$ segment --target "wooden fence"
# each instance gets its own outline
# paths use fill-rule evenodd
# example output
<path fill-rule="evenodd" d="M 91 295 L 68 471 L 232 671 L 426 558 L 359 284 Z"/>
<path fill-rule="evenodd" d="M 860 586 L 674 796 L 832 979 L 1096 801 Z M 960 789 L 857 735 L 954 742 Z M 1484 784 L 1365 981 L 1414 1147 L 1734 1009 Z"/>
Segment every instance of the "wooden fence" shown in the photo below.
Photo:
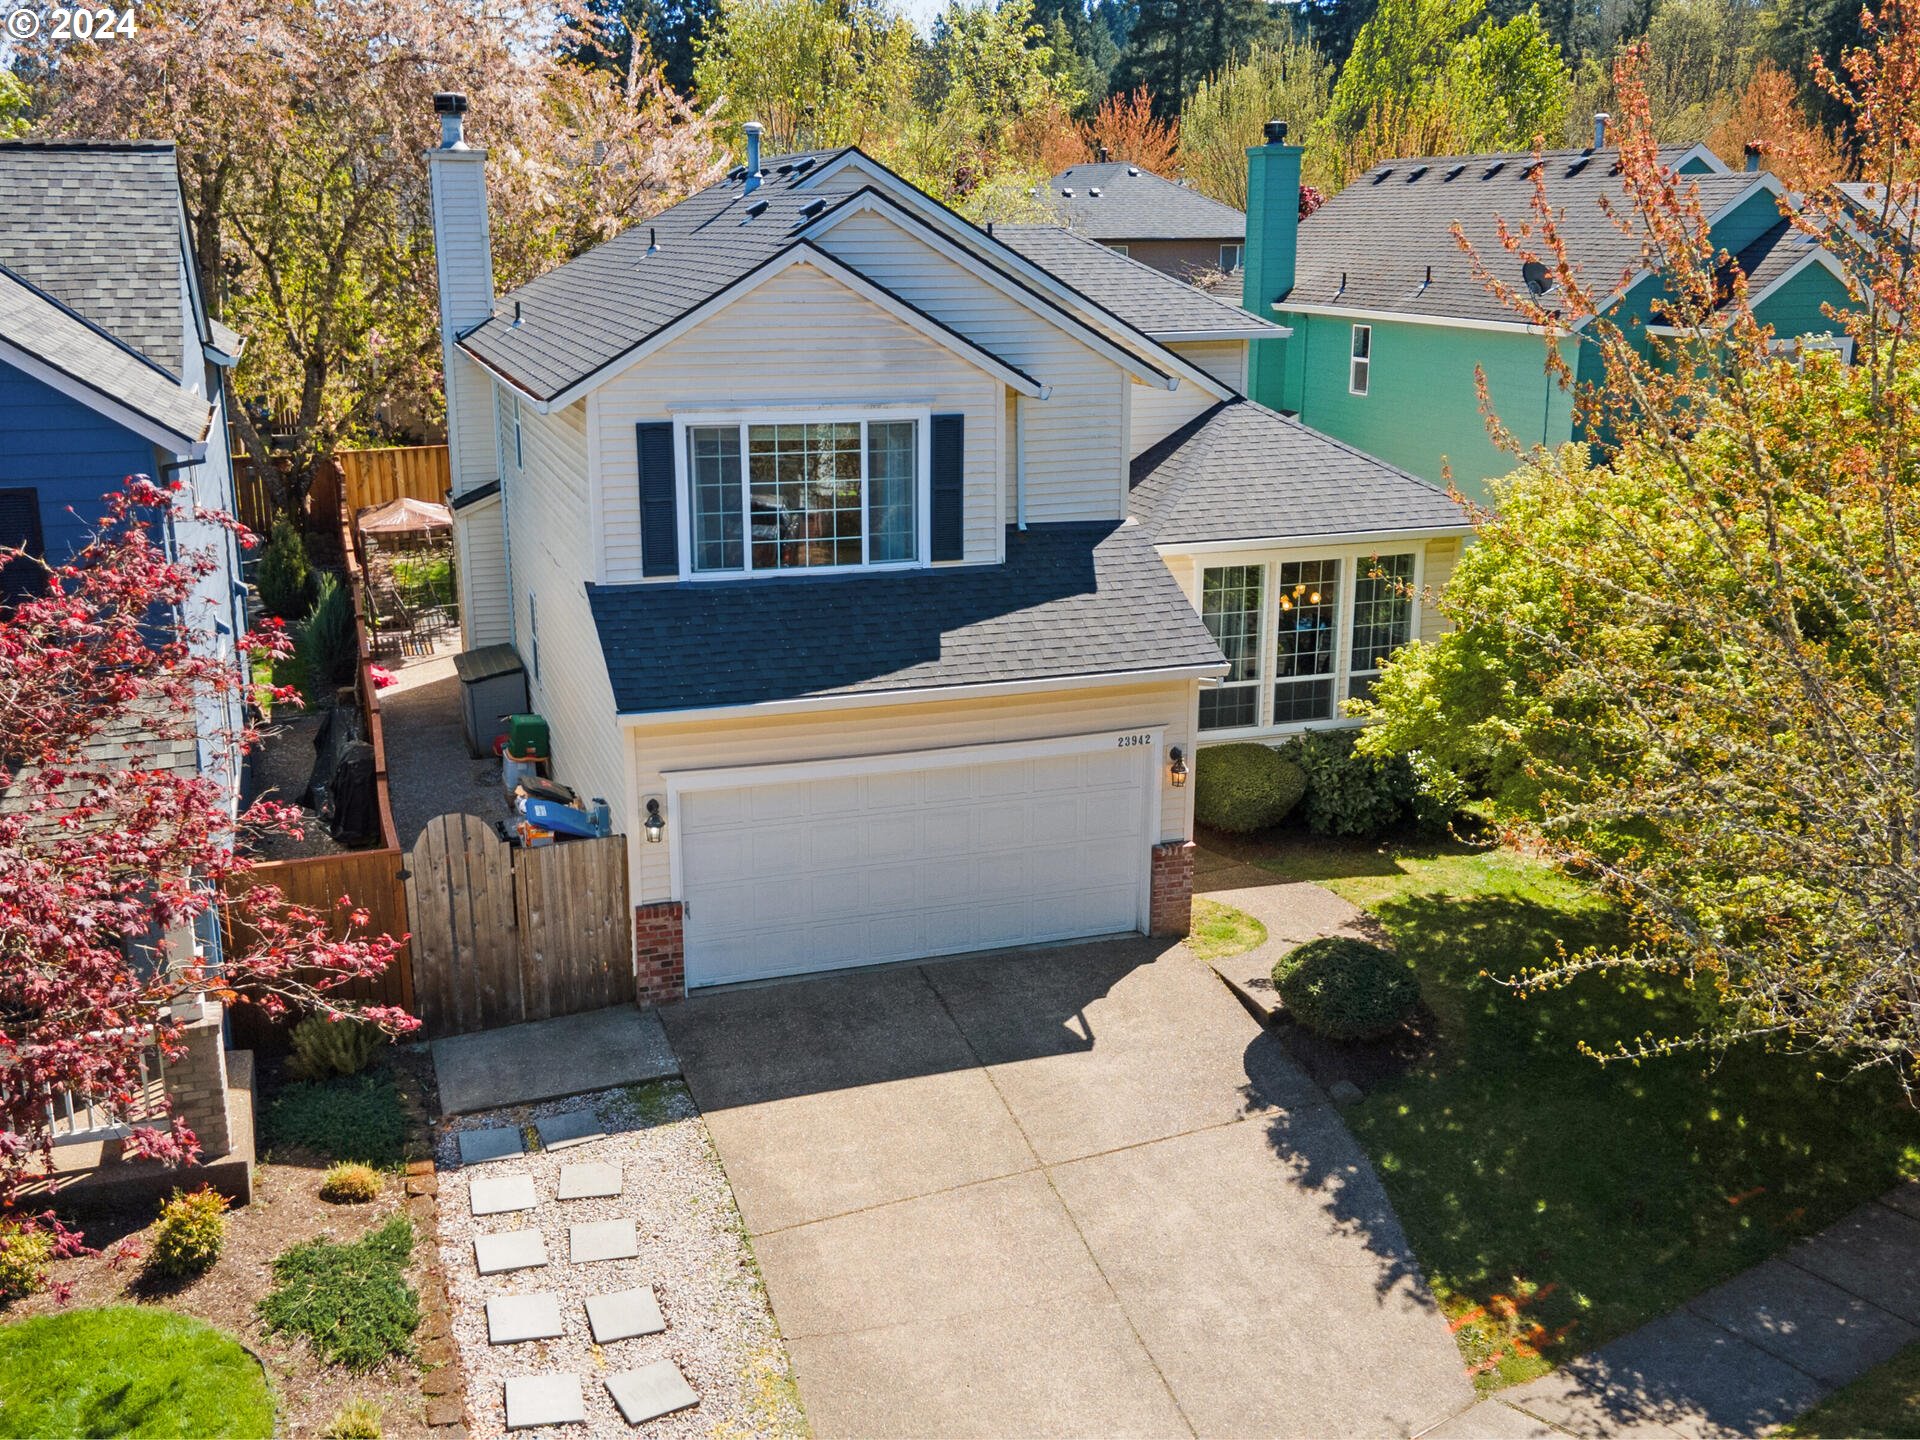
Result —
<path fill-rule="evenodd" d="M 350 516 L 365 507 L 384 504 L 407 497 L 443 504 L 451 483 L 448 446 L 429 445 L 334 452 L 333 460 L 340 468 L 344 503 Z"/>
<path fill-rule="evenodd" d="M 526 850 L 511 847 L 480 817 L 455 812 L 429 821 L 407 858 L 408 907 L 415 929 L 412 948 L 421 1017 L 430 1036 L 457 1034 L 632 1002 L 635 996 L 625 842 L 618 835 Z"/>

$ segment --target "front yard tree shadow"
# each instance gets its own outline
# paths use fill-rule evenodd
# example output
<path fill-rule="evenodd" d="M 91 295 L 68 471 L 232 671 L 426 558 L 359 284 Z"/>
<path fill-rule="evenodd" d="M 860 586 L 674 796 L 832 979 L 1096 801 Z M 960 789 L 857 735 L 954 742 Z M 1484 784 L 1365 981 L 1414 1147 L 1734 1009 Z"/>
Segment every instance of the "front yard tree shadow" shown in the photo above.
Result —
<path fill-rule="evenodd" d="M 1439 1018 L 1439 1046 L 1428 1059 L 1344 1115 L 1374 1159 L 1403 1224 L 1485 1385 L 1525 1379 L 1638 1325 L 1827 1224 L 1920 1166 L 1920 1119 L 1879 1079 L 1824 1079 L 1807 1059 L 1744 1046 L 1719 1057 L 1695 1054 L 1604 1067 L 1578 1050 L 1647 1033 L 1685 1033 L 1699 1018 L 1680 980 L 1637 973 L 1591 974 L 1567 988 L 1523 996 L 1499 982 L 1563 943 L 1570 952 L 1615 937 L 1615 918 L 1596 900 L 1568 904 L 1566 881 L 1555 881 L 1538 895 L 1413 893 L 1382 899 L 1373 908 L 1420 973 L 1426 1001 Z"/>

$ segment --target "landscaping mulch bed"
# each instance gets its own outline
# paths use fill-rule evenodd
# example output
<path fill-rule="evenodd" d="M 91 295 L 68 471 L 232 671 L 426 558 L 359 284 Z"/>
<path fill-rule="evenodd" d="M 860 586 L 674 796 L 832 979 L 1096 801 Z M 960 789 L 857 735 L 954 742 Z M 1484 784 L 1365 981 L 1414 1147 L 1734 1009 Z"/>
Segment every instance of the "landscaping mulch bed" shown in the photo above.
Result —
<path fill-rule="evenodd" d="M 278 712 L 274 720 L 260 727 L 260 742 L 248 757 L 247 802 L 264 798 L 280 804 L 298 806 L 310 782 L 316 761 L 315 738 L 325 715 L 289 707 Z M 259 836 L 250 847 L 257 860 L 285 860 L 346 852 L 347 848 L 332 839 L 325 822 L 315 813 L 306 809 L 301 836 L 275 832 Z"/>
<path fill-rule="evenodd" d="M 387 1172 L 381 1195 L 369 1204 L 343 1205 L 325 1202 L 317 1194 L 329 1162 L 324 1156 L 263 1149 L 251 1204 L 229 1210 L 223 1254 L 206 1274 L 180 1284 L 157 1282 L 144 1275 L 140 1256 L 147 1252 L 158 1205 L 135 1206 L 89 1216 L 84 1223 L 85 1240 L 101 1253 L 54 1263 L 49 1280 L 71 1288 L 64 1304 L 49 1290 L 0 1311 L 6 1321 L 78 1306 L 147 1303 L 192 1316 L 235 1337 L 259 1357 L 274 1388 L 279 1435 L 291 1440 L 318 1435 L 346 1400 L 362 1396 L 380 1407 L 387 1440 L 445 1440 L 454 1431 L 428 1428 L 433 1399 L 422 1390 L 433 1381 L 432 1324 L 437 1296 L 444 1337 L 445 1303 L 433 1199 L 408 1193 L 423 1186 L 396 1170 Z M 404 1208 L 413 1220 L 417 1238 L 405 1278 L 420 1293 L 423 1324 L 415 1336 L 418 1359 L 392 1359 L 370 1372 L 356 1373 L 321 1363 L 299 1336 L 268 1334 L 255 1307 L 273 1286 L 272 1261 L 291 1247 L 318 1237 L 349 1243 L 377 1228 Z M 427 1118 L 434 1105 L 431 1064 L 424 1051 L 392 1050 L 386 1062 L 398 1081 L 411 1138 L 407 1150 L 431 1187 Z M 261 1102 L 270 1103 L 281 1066 L 270 1060 L 262 1066 Z M 192 1169 L 179 1172 L 182 1189 L 197 1185 Z M 458 1423 L 443 1404 L 431 1419 Z M 440 1360 L 450 1359 L 442 1340 Z"/>

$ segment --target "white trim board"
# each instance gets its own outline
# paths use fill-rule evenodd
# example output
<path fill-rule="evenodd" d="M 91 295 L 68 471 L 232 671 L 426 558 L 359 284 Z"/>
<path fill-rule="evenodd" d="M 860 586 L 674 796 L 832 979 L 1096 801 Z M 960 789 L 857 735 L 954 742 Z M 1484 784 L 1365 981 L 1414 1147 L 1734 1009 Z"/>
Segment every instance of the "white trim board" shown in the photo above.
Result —
<path fill-rule="evenodd" d="M 615 718 L 624 729 L 642 729 L 663 725 L 829 711 L 1024 695 L 1062 690 L 1115 688 L 1175 681 L 1196 681 L 1228 672 L 1224 658 L 1217 663 L 1134 671 L 1096 672 L 1083 675 L 860 692 L 654 712 L 618 712 Z"/>
<path fill-rule="evenodd" d="M 198 463 L 206 459 L 208 442 L 204 432 L 198 438 L 175 431 L 80 378 L 44 360 L 7 339 L 0 337 L 0 362 L 4 362 L 177 457 Z M 212 406 L 208 404 L 208 424 L 212 418 Z"/>
<path fill-rule="evenodd" d="M 1319 551 L 1329 546 L 1363 546 L 1376 543 L 1397 544 L 1408 542 L 1469 536 L 1474 533 L 1474 526 L 1464 519 L 1457 527 L 1436 528 L 1432 527 L 1319 534 L 1313 533 L 1245 539 L 1157 543 L 1154 549 L 1163 556 L 1228 554 L 1246 551 Z"/>

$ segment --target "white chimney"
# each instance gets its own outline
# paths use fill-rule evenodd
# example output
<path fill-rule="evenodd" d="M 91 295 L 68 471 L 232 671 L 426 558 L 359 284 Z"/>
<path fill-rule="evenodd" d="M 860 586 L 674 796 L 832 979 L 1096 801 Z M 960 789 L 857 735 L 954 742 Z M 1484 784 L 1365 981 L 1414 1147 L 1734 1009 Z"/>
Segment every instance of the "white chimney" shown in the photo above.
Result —
<path fill-rule="evenodd" d="M 1607 139 L 1607 130 L 1610 118 L 1608 112 L 1596 112 L 1593 117 L 1594 129 L 1594 150 L 1601 150 L 1606 147 Z"/>
<path fill-rule="evenodd" d="M 747 147 L 746 170 L 744 193 L 750 193 L 759 187 L 762 178 L 761 165 L 761 140 L 764 127 L 758 121 L 748 121 L 744 127 Z"/>
<path fill-rule="evenodd" d="M 464 117 L 469 104 L 464 94 L 444 92 L 434 95 L 434 107 L 440 122 L 442 143 L 426 152 L 431 188 L 431 212 L 436 258 L 448 437 L 454 494 L 462 494 L 498 478 L 492 431 L 491 385 L 476 363 L 455 348 L 458 337 L 487 320 L 493 313 L 495 299 L 484 150 L 468 147 L 464 137 Z"/>

